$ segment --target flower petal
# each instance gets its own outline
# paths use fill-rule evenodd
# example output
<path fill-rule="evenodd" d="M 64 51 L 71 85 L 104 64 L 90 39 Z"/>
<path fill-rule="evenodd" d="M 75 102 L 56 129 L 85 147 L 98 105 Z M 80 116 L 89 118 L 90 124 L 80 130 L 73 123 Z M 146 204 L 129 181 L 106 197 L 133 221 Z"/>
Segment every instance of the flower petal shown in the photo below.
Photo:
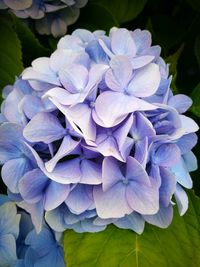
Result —
<path fill-rule="evenodd" d="M 111 39 L 111 43 L 112 51 L 117 55 L 124 55 L 134 57 L 136 53 L 136 47 L 133 39 L 129 31 L 121 28 L 122 29 L 116 29 L 112 34 Z"/>
<path fill-rule="evenodd" d="M 62 184 L 52 181 L 48 186 L 45 192 L 45 200 L 44 207 L 46 211 L 52 210 L 56 208 L 65 201 L 65 200 L 68 196 L 70 192 L 70 185 L 66 185 Z"/>
<path fill-rule="evenodd" d="M 113 224 L 120 228 L 124 229 L 128 229 L 132 230 L 138 234 L 141 234 L 144 230 L 145 222 L 141 215 L 135 212 L 134 212 L 130 214 L 113 222 Z"/>
<path fill-rule="evenodd" d="M 92 195 L 92 187 L 85 185 L 78 184 L 70 193 L 65 202 L 71 211 L 76 214 L 80 214 L 85 211 L 91 206 L 93 202 Z"/>
<path fill-rule="evenodd" d="M 21 196 L 22 194 L 23 199 L 30 203 L 35 203 L 39 201 L 43 198 L 44 192 L 48 185 L 49 181 L 48 177 L 39 169 L 35 169 L 33 170 L 28 172 L 24 175 L 20 181 L 19 185 L 19 189 Z"/>
<path fill-rule="evenodd" d="M 107 85 L 111 90 L 118 91 L 124 91 L 124 90 L 126 87 L 131 78 L 132 74 L 132 68 L 130 60 L 127 57 L 123 56 L 116 56 L 112 58 L 110 62 L 111 69 L 109 69 L 106 73 L 105 77 L 105 81 Z"/>
<path fill-rule="evenodd" d="M 170 144 L 166 143 L 168 144 L 161 144 L 156 151 L 154 156 L 153 157 L 153 162 L 158 165 L 160 166 L 169 167 L 174 165 L 179 161 L 181 156 L 180 151 L 177 145 L 176 144 L 168 143 Z"/>
<path fill-rule="evenodd" d="M 2 169 L 2 178 L 4 182 L 12 193 L 19 193 L 19 184 L 20 180 L 26 172 L 27 172 L 32 169 L 31 163 L 25 158 L 18 158 L 7 161 L 3 166 Z"/>
<path fill-rule="evenodd" d="M 181 216 L 184 215 L 188 208 L 188 197 L 186 193 L 183 189 L 179 184 L 177 184 L 175 194 L 176 201 L 178 206 L 179 213 Z"/>
<path fill-rule="evenodd" d="M 191 187 L 192 189 L 192 185 L 193 183 L 191 177 L 188 171 L 183 159 L 182 158 L 175 164 L 177 165 L 172 166 L 171 169 L 172 172 L 175 176 L 178 183 L 185 187 L 190 189 Z"/>
<path fill-rule="evenodd" d="M 118 161 L 112 157 L 107 157 L 105 158 L 104 158 L 102 166 L 102 188 L 104 192 L 108 191 L 110 189 L 116 184 L 124 178 L 124 177 L 121 172 Z"/>
<path fill-rule="evenodd" d="M 185 95 L 181 94 L 178 94 L 173 96 L 169 99 L 168 104 L 176 109 L 179 113 L 183 113 L 187 111 L 191 106 L 192 105 L 192 101 L 191 98 Z"/>
<path fill-rule="evenodd" d="M 59 160 L 66 156 L 71 152 L 78 146 L 79 142 L 73 140 L 70 135 L 66 135 L 63 139 L 63 140 L 57 152 L 52 159 L 51 159 L 47 162 L 45 162 L 45 166 L 47 171 L 50 172 L 52 172 L 54 169 Z"/>
<path fill-rule="evenodd" d="M 126 187 L 121 183 L 117 183 L 108 190 L 104 192 L 103 191 L 100 185 L 95 187 L 93 192 L 95 204 L 98 216 L 101 218 L 105 219 L 110 218 L 119 218 L 123 217 L 127 214 L 131 214 L 132 210 L 128 204 L 126 198 Z"/>
<path fill-rule="evenodd" d="M 156 186 L 152 185 L 149 186 L 145 184 L 138 181 L 130 181 L 127 187 L 126 191 L 126 195 L 127 201 L 129 205 L 133 210 L 138 212 L 138 213 L 147 215 L 148 214 L 154 214 L 158 212 L 159 206 L 159 193 Z"/>
<path fill-rule="evenodd" d="M 135 102 L 135 97 L 129 96 L 122 93 L 112 92 L 105 92 L 101 94 L 100 94 L 97 99 L 95 105 L 95 110 L 97 115 L 103 123 L 105 127 L 111 127 L 117 124 L 123 120 L 128 114 L 138 109 L 138 104 L 136 100 Z"/>
<path fill-rule="evenodd" d="M 80 183 L 87 184 L 95 185 L 97 184 L 101 184 L 102 182 L 102 178 L 101 165 L 90 160 L 85 159 L 81 161 L 81 166 L 80 164 L 81 172 L 81 178 Z"/>
<path fill-rule="evenodd" d="M 32 142 L 43 142 L 47 144 L 49 144 L 54 141 L 61 139 L 65 134 L 65 130 L 62 126 L 59 121 L 55 116 L 50 113 L 45 112 L 41 112 L 34 116 L 24 129 L 23 133 L 25 138 L 29 141 Z"/>
<path fill-rule="evenodd" d="M 145 215 L 143 216 L 145 220 L 149 223 L 153 225 L 155 225 L 161 228 L 166 228 L 171 224 L 173 217 L 173 208 L 171 204 L 167 207 L 163 207 L 161 206 L 158 212 L 154 215 Z"/>
<path fill-rule="evenodd" d="M 62 84 L 69 92 L 74 93 L 82 91 L 86 87 L 88 80 L 88 71 L 84 66 L 76 64 L 73 64 L 67 68 L 66 69 L 59 72 L 59 77 Z"/>
<path fill-rule="evenodd" d="M 134 75 L 132 80 L 129 84 L 127 91 L 129 93 L 137 97 L 147 97 L 154 94 L 157 90 L 159 86 L 161 77 L 160 76 L 159 67 L 155 63 L 151 63 L 134 73 L 136 74 Z"/>

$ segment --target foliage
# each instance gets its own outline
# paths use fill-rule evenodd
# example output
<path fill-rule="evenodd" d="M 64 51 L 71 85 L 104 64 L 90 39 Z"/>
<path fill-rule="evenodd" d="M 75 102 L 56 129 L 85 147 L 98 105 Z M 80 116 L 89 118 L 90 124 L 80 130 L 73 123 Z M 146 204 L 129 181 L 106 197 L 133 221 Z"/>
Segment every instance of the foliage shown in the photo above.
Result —
<path fill-rule="evenodd" d="M 108 227 L 105 231 L 98 233 L 86 233 L 78 234 L 70 230 L 65 232 L 64 245 L 66 247 L 65 256 L 68 267 L 74 267 L 78 266 L 83 267 L 100 267 L 104 266 L 115 267 L 117 266 L 122 267 L 156 267 L 185 267 L 189 266 L 194 267 L 200 265 L 200 256 L 199 252 L 200 246 L 200 234 L 199 230 L 200 216 L 200 199 L 191 192 L 189 192 L 189 211 L 181 218 L 176 210 L 173 222 L 169 228 L 164 230 L 148 225 L 145 231 L 142 235 L 138 235 L 132 231 L 119 229 L 114 226 Z"/>

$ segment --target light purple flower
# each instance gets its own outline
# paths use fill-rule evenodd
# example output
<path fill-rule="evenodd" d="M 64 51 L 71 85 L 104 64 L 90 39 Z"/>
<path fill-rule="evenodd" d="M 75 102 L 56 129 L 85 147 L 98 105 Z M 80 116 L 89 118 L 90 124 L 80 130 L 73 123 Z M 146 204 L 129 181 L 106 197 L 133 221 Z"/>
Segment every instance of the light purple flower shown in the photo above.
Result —
<path fill-rule="evenodd" d="M 32 62 L 32 66 L 24 70 L 13 86 L 7 86 L 3 92 L 4 100 L 1 107 L 0 122 L 0 159 L 2 166 L 2 178 L 8 189 L 9 197 L 28 213 L 38 234 L 42 230 L 45 219 L 54 231 L 62 232 L 67 229 L 73 229 L 78 232 L 97 232 L 103 230 L 111 223 L 121 228 L 125 228 L 142 233 L 146 221 L 164 229 L 172 222 L 173 214 L 174 196 L 181 216 L 187 211 L 188 199 L 184 188 L 192 188 L 192 180 L 189 173 L 197 168 L 197 162 L 192 150 L 196 143 L 198 126 L 192 119 L 183 114 L 192 104 L 191 99 L 183 95 L 173 95 L 170 85 L 172 78 L 169 74 L 169 67 L 160 56 L 160 47 L 151 45 L 151 36 L 149 32 L 138 29 L 132 32 L 125 29 L 112 28 L 108 37 L 104 31 L 90 32 L 86 30 L 77 30 L 61 39 L 55 52 L 49 57 L 38 58 Z"/>

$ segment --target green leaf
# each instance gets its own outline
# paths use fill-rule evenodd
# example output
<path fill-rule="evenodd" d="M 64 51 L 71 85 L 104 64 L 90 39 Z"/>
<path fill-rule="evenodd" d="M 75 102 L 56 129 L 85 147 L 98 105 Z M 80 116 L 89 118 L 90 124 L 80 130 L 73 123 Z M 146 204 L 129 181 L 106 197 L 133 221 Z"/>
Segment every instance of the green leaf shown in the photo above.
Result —
<path fill-rule="evenodd" d="M 106 266 L 113 267 L 195 267 L 200 266 L 200 199 L 194 195 L 192 191 L 188 192 L 189 200 L 189 208 L 186 214 L 181 218 L 175 208 L 175 212 L 173 221 L 170 227 L 166 229 L 160 229 L 150 225 L 146 225 L 144 233 L 142 235 L 138 235 L 132 231 L 119 229 L 113 226 L 109 226 L 105 231 L 98 233 L 86 233 L 80 234 L 76 233 L 71 230 L 67 230 L 64 237 L 65 259 L 68 267 L 104 267 Z"/>
<path fill-rule="evenodd" d="M 11 16 L 5 13 L 0 13 L 0 34 L 1 38 L 0 47 L 0 89 L 2 89 L 5 85 L 14 83 L 15 77 L 15 76 L 20 74 L 23 69 L 22 59 L 21 46 L 19 39 L 13 28 L 13 20 Z"/>
<path fill-rule="evenodd" d="M 170 64 L 169 65 L 169 71 L 172 76 L 173 74 L 172 83 L 172 89 L 174 93 L 178 93 L 178 88 L 176 86 L 177 70 L 178 61 L 181 55 L 184 48 L 184 47 L 183 43 L 178 50 L 173 54 L 167 57 L 166 59 L 166 63 Z"/>
<path fill-rule="evenodd" d="M 91 0 L 92 3 L 94 3 L 100 7 L 101 7 L 105 8 L 108 12 L 112 14 L 115 19 L 118 23 L 119 24 L 130 21 L 131 20 L 137 17 L 137 15 L 141 12 L 145 5 L 147 1 L 148 0 L 122 0 L 124 1 L 118 0 L 114 0 L 110 1 L 104 0 Z"/>
<path fill-rule="evenodd" d="M 39 41 L 35 36 L 33 33 L 26 24 L 19 19 L 15 17 L 15 28 L 19 38 L 21 42 L 23 55 L 23 60 L 25 67 L 30 66 L 31 62 L 35 59 L 39 57 L 42 57 L 47 56 L 50 54 L 50 50 L 41 45 Z"/>
<path fill-rule="evenodd" d="M 195 51 L 195 55 L 200 69 L 200 34 L 198 35 L 197 36 L 195 42 L 195 49 L 194 47 Z"/>
<path fill-rule="evenodd" d="M 190 110 L 197 116 L 200 117 L 200 82 L 194 89 L 191 95 L 192 101 L 193 99 L 193 104 Z"/>

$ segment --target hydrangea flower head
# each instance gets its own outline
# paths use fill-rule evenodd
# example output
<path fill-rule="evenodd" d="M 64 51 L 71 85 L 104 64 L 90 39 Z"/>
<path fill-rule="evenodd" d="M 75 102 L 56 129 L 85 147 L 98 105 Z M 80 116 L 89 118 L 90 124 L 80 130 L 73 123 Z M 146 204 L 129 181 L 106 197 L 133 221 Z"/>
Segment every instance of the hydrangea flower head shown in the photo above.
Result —
<path fill-rule="evenodd" d="M 18 1 L 8 0 L 0 0 L 0 9 L 8 9 L 18 17 L 27 21 L 31 21 L 35 23 L 36 30 L 41 34 L 47 34 L 47 35 L 51 34 L 55 37 L 63 36 L 66 33 L 68 25 L 74 24 L 78 18 L 80 13 L 80 8 L 86 6 L 87 0 L 22 0 Z"/>
<path fill-rule="evenodd" d="M 192 119 L 183 114 L 192 104 L 191 99 L 184 95 L 174 95 L 170 87 L 171 79 L 169 75 L 168 66 L 160 56 L 160 46 L 151 46 L 151 34 L 147 31 L 138 29 L 134 31 L 124 29 L 112 28 L 108 36 L 102 31 L 90 32 L 86 30 L 78 30 L 60 39 L 56 51 L 49 57 L 38 58 L 32 62 L 32 66 L 24 70 L 13 86 L 7 86 L 3 91 L 4 100 L 1 107 L 0 146 L 0 160 L 2 164 L 2 177 L 9 190 L 9 196 L 16 201 L 17 205 L 29 212 L 37 232 L 41 231 L 44 224 L 44 218 L 53 230 L 60 232 L 70 228 L 78 232 L 94 232 L 104 230 L 108 224 L 112 223 L 121 228 L 131 229 L 139 233 L 143 232 L 145 221 L 163 228 L 167 227 L 173 219 L 173 204 L 172 199 L 174 195 L 181 216 L 187 211 L 188 199 L 184 188 L 192 188 L 192 180 L 189 173 L 197 168 L 196 158 L 191 150 L 196 145 L 198 126 Z"/>

